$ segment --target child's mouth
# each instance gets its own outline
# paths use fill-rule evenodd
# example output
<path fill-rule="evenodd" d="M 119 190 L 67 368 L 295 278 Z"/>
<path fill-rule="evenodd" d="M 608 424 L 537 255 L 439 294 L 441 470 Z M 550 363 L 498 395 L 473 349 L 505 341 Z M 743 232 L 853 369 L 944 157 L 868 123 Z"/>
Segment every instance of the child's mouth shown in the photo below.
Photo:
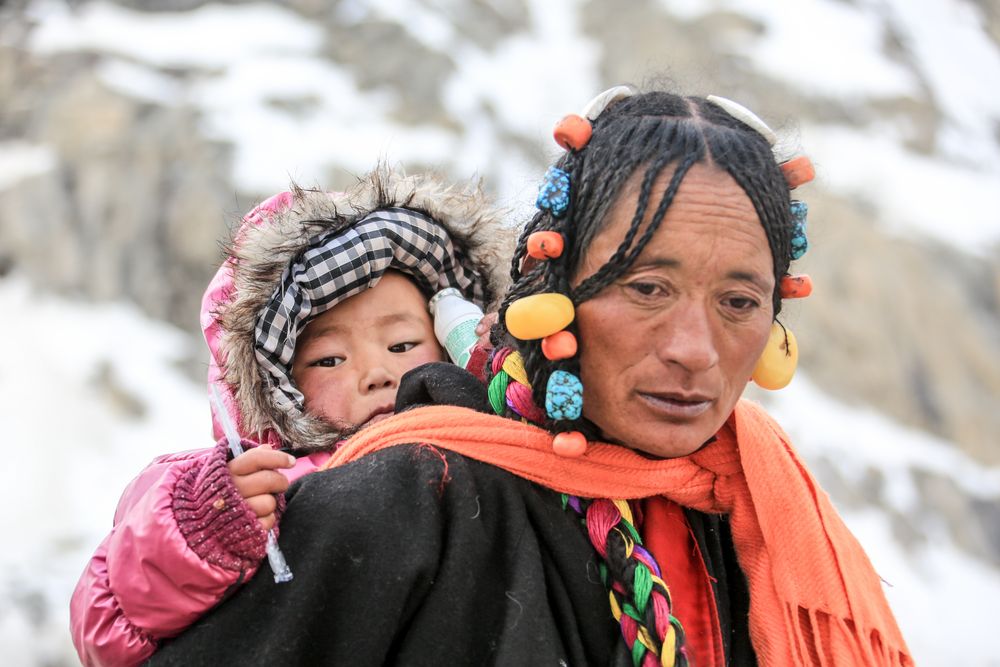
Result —
<path fill-rule="evenodd" d="M 373 412 L 369 418 L 364 423 L 363 421 L 362 426 L 368 426 L 393 415 L 394 414 L 394 410 L 393 406 L 385 406 L 387 407 L 382 407 Z"/>

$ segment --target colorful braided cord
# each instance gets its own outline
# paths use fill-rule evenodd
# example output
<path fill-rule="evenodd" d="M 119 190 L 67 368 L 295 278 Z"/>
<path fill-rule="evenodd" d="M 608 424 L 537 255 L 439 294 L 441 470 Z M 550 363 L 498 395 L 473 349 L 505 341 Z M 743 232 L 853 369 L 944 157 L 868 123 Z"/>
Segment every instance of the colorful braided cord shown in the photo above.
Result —
<path fill-rule="evenodd" d="M 533 423 L 542 423 L 546 415 L 533 401 L 531 388 L 521 355 L 509 347 L 496 349 L 490 362 L 493 377 L 488 386 L 489 401 L 495 413 L 502 416 L 508 414 L 508 410 Z"/>
<path fill-rule="evenodd" d="M 619 623 L 624 641 L 631 652 L 633 667 L 687 667 L 688 659 L 684 644 L 684 633 L 680 622 L 671 613 L 672 604 L 669 590 L 662 578 L 660 568 L 648 550 L 643 547 L 632 509 L 627 501 L 600 499 L 587 500 L 564 494 L 562 498 L 563 507 L 573 510 L 582 520 L 593 545 L 604 560 L 600 568 L 602 580 L 608 588 L 610 605 L 613 617 Z M 621 570 L 626 581 L 609 580 L 609 570 Z M 624 563 L 616 562 L 621 555 L 626 559 Z"/>

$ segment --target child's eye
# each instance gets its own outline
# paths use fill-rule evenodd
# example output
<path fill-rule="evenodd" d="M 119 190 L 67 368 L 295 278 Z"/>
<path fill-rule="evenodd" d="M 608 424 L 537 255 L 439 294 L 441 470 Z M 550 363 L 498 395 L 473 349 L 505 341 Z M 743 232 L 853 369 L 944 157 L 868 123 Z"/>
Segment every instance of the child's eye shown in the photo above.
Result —
<path fill-rule="evenodd" d="M 322 358 L 310 364 L 310 366 L 321 367 L 337 367 L 346 360 L 342 357 L 331 356 L 331 357 Z"/>
<path fill-rule="evenodd" d="M 404 353 L 409 351 L 415 347 L 419 343 L 415 342 L 402 342 L 404 343 L 399 343 L 389 346 L 388 350 L 393 353 Z"/>

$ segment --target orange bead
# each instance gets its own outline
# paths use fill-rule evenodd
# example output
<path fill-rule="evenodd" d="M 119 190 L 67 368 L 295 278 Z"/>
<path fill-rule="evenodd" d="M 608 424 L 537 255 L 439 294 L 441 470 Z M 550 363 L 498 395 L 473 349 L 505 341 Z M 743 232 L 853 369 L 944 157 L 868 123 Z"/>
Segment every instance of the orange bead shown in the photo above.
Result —
<path fill-rule="evenodd" d="M 584 435 L 579 432 L 573 431 L 569 432 L 558 433 L 554 438 L 552 444 L 554 452 L 558 455 L 569 458 L 575 458 L 584 454 L 587 448 L 587 441 Z"/>
<path fill-rule="evenodd" d="M 527 242 L 527 252 L 529 256 L 541 260 L 559 257 L 562 253 L 564 248 L 564 241 L 563 237 L 560 233 L 552 231 L 539 231 L 529 235 Z"/>
<path fill-rule="evenodd" d="M 592 134 L 592 127 L 590 121 L 576 114 L 570 114 L 561 119 L 555 126 L 553 134 L 555 141 L 566 150 L 581 150 L 589 141 Z"/>
<path fill-rule="evenodd" d="M 812 292 L 813 285 L 810 276 L 806 274 L 784 276 L 780 282 L 780 293 L 782 298 L 789 299 L 795 299 L 808 297 Z"/>
<path fill-rule="evenodd" d="M 552 361 L 570 358 L 574 356 L 577 352 L 577 340 L 572 332 L 563 330 L 543 338 L 541 343 L 541 347 L 543 354 L 547 359 Z"/>
<path fill-rule="evenodd" d="M 779 165 L 782 171 L 789 188 L 794 189 L 813 180 L 815 176 L 815 170 L 809 158 L 805 156 L 799 156 Z"/>

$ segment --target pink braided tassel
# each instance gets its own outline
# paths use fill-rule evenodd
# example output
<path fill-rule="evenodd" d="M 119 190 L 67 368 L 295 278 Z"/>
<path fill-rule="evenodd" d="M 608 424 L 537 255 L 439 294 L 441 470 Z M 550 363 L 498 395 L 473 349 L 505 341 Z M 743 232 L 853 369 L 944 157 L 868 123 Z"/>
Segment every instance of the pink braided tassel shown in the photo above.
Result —
<path fill-rule="evenodd" d="M 494 375 L 499 373 L 506 358 L 512 350 L 508 347 L 497 349 L 491 363 L 491 369 Z"/>
<path fill-rule="evenodd" d="M 623 636 L 627 644 L 630 649 L 637 639 L 638 631 L 638 623 L 630 616 L 624 613 L 622 613 L 620 620 Z"/>
<path fill-rule="evenodd" d="M 512 380 L 508 385 L 506 392 L 506 402 L 509 407 L 523 417 L 533 422 L 539 423 L 544 421 L 545 415 L 535 404 L 532 398 L 532 392 L 528 387 L 518 382 Z"/>
<path fill-rule="evenodd" d="M 620 512 L 609 500 L 599 499 L 592 502 L 587 511 L 586 521 L 590 539 L 602 557 L 607 558 L 607 536 L 609 531 L 620 522 L 621 516 Z"/>
<path fill-rule="evenodd" d="M 662 641 L 665 637 L 670 624 L 669 620 L 671 613 L 670 606 L 665 597 L 660 593 L 654 590 L 652 593 L 652 600 L 654 607 L 655 625 L 655 629 L 658 639 Z"/>

